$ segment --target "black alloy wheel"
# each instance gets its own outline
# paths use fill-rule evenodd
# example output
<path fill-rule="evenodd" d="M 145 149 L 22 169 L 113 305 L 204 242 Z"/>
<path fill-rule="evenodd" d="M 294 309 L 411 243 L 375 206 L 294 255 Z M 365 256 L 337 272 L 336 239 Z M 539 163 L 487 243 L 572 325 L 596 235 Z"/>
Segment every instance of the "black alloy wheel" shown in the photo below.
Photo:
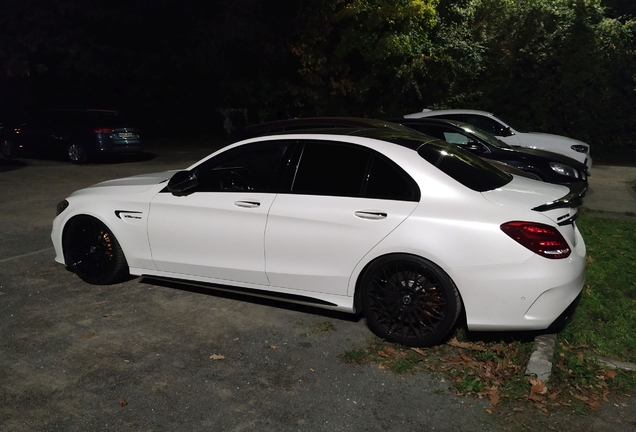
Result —
<path fill-rule="evenodd" d="M 372 264 L 365 273 L 362 282 L 362 307 L 369 328 L 377 335 L 389 341 L 413 347 L 426 347 L 438 344 L 446 338 L 454 327 L 461 310 L 461 301 L 456 287 L 443 270 L 427 260 L 412 255 L 394 255 L 381 258 Z"/>
<path fill-rule="evenodd" d="M 122 250 L 117 240 L 113 234 L 101 221 L 89 216 L 77 216 L 69 221 L 64 229 L 63 242 L 63 247 L 66 265 L 84 281 L 91 284 L 106 285 L 122 281 L 128 274 L 128 266 Z"/>

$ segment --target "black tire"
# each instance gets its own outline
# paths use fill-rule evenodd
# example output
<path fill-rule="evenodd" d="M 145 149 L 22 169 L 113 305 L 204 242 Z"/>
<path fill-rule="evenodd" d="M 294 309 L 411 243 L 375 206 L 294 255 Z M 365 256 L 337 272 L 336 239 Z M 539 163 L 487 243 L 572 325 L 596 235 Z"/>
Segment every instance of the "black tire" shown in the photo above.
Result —
<path fill-rule="evenodd" d="M 431 262 L 419 257 L 403 254 L 397 254 L 380 258 L 369 266 L 363 276 L 360 287 L 362 308 L 369 328 L 377 335 L 389 341 L 412 347 L 427 347 L 437 345 L 446 339 L 454 327 L 461 310 L 461 302 L 459 294 L 454 284 L 442 269 Z"/>
<path fill-rule="evenodd" d="M 66 148 L 66 158 L 71 162 L 77 164 L 83 164 L 88 162 L 88 155 L 84 147 L 80 144 L 76 142 L 70 142 Z"/>
<path fill-rule="evenodd" d="M 14 143 L 7 139 L 3 139 L 0 147 L 0 151 L 4 157 L 4 158 L 8 159 L 12 159 L 16 157 L 17 155 L 17 148 Z"/>
<path fill-rule="evenodd" d="M 122 249 L 114 235 L 101 221 L 89 216 L 77 216 L 69 221 L 64 229 L 63 240 L 63 247 L 66 265 L 84 281 L 91 284 L 100 285 L 107 285 L 116 283 L 125 279 L 128 274 L 128 266 Z"/>

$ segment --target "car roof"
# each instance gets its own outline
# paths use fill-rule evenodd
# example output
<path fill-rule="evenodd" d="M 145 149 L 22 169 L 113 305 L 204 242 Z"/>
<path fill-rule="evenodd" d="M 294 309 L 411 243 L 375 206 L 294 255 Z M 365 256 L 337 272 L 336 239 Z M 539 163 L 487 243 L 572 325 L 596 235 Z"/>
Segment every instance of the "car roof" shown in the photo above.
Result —
<path fill-rule="evenodd" d="M 394 128 L 399 126 L 382 120 L 365 118 L 345 117 L 312 117 L 308 118 L 301 118 L 281 120 L 251 125 L 238 132 L 237 139 L 243 139 L 275 133 L 290 131 L 311 130 L 338 128 Z"/>
<path fill-rule="evenodd" d="M 301 135 L 310 140 L 312 135 L 347 136 L 353 136 L 363 138 L 368 138 L 382 141 L 414 150 L 430 142 L 444 142 L 404 126 L 397 124 L 384 121 L 383 123 L 390 125 L 386 127 L 342 127 L 293 130 L 272 133 L 261 135 L 263 137 L 283 137 Z"/>
<path fill-rule="evenodd" d="M 430 115 L 458 114 L 474 114 L 490 116 L 494 116 L 494 114 L 490 112 L 478 110 L 466 109 L 447 109 L 435 110 L 425 109 L 420 112 L 409 114 L 404 115 L 405 118 L 419 118 L 426 117 Z"/>

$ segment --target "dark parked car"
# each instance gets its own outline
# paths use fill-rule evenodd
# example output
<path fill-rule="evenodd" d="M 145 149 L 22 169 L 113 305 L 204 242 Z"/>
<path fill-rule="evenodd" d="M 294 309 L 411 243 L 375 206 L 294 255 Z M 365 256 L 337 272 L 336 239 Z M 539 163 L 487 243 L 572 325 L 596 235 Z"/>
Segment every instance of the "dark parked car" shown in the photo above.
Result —
<path fill-rule="evenodd" d="M 520 147 L 513 147 L 476 127 L 461 121 L 424 118 L 420 119 L 411 119 L 402 118 L 391 120 L 407 126 L 425 134 L 459 146 L 485 159 L 501 162 L 537 176 L 545 182 L 563 184 L 580 183 L 587 187 L 587 178 L 588 174 L 586 165 L 582 163 L 563 155 L 547 151 Z"/>
<path fill-rule="evenodd" d="M 235 137 L 235 141 L 277 133 L 289 133 L 312 130 L 317 131 L 324 129 L 348 128 L 351 129 L 386 128 L 401 131 L 406 127 L 401 124 L 405 119 L 399 119 L 395 121 L 389 121 L 364 118 L 342 117 L 318 117 L 314 118 L 301 118 L 282 120 L 252 125 L 237 133 Z M 529 172 L 521 170 L 503 162 L 485 158 L 483 159 L 503 171 L 513 174 L 537 180 L 542 180 L 537 176 Z"/>
<path fill-rule="evenodd" d="M 117 111 L 86 109 L 53 109 L 39 112 L 31 117 L 26 122 L 8 129 L 2 138 L 0 149 L 5 158 L 10 158 L 22 156 L 33 156 L 62 157 L 74 163 L 85 163 L 96 156 L 111 154 L 128 154 L 141 153 L 143 149 L 137 128 Z"/>

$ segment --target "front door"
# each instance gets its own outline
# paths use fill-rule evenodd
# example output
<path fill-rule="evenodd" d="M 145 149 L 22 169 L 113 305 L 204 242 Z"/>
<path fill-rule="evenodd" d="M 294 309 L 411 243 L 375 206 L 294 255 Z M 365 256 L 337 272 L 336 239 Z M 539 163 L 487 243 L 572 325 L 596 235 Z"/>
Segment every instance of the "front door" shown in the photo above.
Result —
<path fill-rule="evenodd" d="M 188 196 L 175 196 L 166 190 L 158 194 L 151 202 L 148 226 L 148 234 L 154 263 L 159 270 L 179 274 L 192 275 L 239 282 L 267 285 L 268 281 L 265 272 L 264 237 L 268 211 L 277 194 L 270 192 L 270 187 L 274 174 L 286 148 L 284 143 L 270 142 L 263 145 L 257 144 L 239 147 L 223 153 L 192 169 L 198 180 L 198 185 Z"/>

